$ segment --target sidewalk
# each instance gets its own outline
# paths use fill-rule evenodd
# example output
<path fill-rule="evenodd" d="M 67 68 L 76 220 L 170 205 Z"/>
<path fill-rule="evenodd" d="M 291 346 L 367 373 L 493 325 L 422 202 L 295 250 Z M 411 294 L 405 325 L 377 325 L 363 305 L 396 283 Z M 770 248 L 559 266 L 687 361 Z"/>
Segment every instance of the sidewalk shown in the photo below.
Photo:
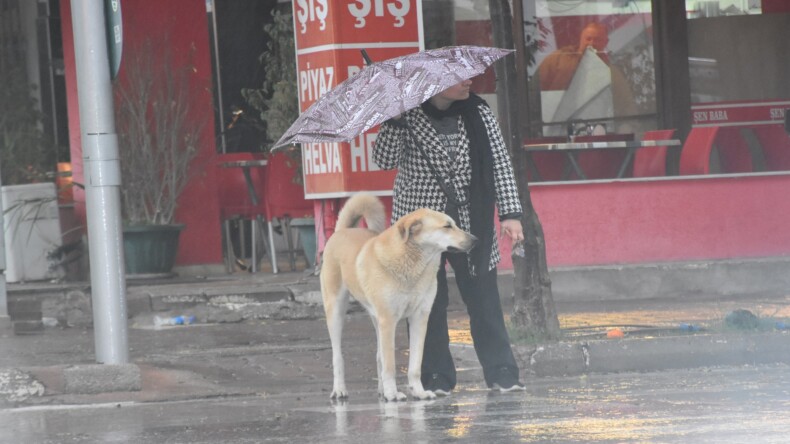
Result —
<path fill-rule="evenodd" d="M 9 284 L 9 300 L 39 301 L 45 324 L 53 325 L 31 335 L 14 335 L 10 329 L 0 330 L 0 405 L 176 400 L 209 397 L 327 390 L 331 385 L 331 354 L 320 298 L 318 277 L 303 271 L 273 273 L 241 273 L 128 282 L 129 341 L 132 366 L 107 376 L 107 386 L 76 383 L 72 372 L 82 377 L 96 371 L 88 283 Z M 514 349 L 526 378 L 599 372 L 648 371 L 686 367 L 790 362 L 790 331 L 775 329 L 774 321 L 790 319 L 790 296 L 781 294 L 681 298 L 674 297 L 628 300 L 619 297 L 608 300 L 564 297 L 556 303 L 564 338 L 558 343 L 534 344 L 514 343 Z M 353 305 L 344 337 L 349 384 L 370 387 L 375 374 L 373 329 L 366 314 Z M 467 315 L 455 288 L 449 312 L 453 353 L 460 371 L 459 383 L 479 384 L 482 379 L 469 337 Z M 725 326 L 724 318 L 736 309 L 750 310 L 762 321 L 758 331 L 739 331 Z M 195 316 L 194 325 L 156 327 L 156 319 L 180 315 Z M 512 274 L 500 274 L 500 286 L 507 314 L 512 303 Z M 139 390 L 127 391 L 129 386 L 113 387 L 126 381 L 123 377 L 139 379 Z M 399 328 L 399 353 L 406 355 L 405 328 Z M 606 339 L 608 331 L 617 327 L 625 333 L 622 339 Z"/>

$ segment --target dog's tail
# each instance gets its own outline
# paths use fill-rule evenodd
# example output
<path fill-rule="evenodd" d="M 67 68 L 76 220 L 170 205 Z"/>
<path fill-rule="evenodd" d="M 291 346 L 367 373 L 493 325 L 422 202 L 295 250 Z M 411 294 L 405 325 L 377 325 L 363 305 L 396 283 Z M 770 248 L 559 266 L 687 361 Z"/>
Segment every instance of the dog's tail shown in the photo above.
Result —
<path fill-rule="evenodd" d="M 371 230 L 377 233 L 384 231 L 385 227 L 385 211 L 384 206 L 378 198 L 369 194 L 361 193 L 353 196 L 345 203 L 339 214 L 336 226 L 337 229 L 350 228 L 356 227 L 361 217 L 364 218 L 367 226 Z"/>

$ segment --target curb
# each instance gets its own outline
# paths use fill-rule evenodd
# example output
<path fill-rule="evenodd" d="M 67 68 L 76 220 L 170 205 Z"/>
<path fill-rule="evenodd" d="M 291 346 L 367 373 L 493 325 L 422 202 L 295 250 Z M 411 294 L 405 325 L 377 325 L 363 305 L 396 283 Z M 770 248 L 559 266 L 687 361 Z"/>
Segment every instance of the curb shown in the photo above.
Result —
<path fill-rule="evenodd" d="M 732 365 L 749 365 L 782 363 L 790 364 L 790 335 L 786 332 L 765 333 L 718 334 L 588 341 L 575 343 L 562 343 L 531 347 L 517 346 L 525 370 L 536 377 L 555 376 L 573 376 L 590 373 L 639 372 Z"/>
<path fill-rule="evenodd" d="M 790 332 L 719 334 L 702 334 L 682 336 L 565 342 L 534 346 L 514 345 L 513 351 L 521 368 L 528 376 L 537 377 L 562 376 L 577 376 L 586 374 L 630 372 L 643 372 L 721 366 L 737 366 L 767 364 L 790 364 Z M 472 346 L 464 344 L 451 344 L 453 356 L 460 361 L 478 363 Z"/>
<path fill-rule="evenodd" d="M 790 330 L 766 333 L 695 334 L 638 338 L 569 341 L 538 345 L 514 345 L 513 349 L 521 368 L 529 375 L 537 377 L 599 373 L 660 370 L 727 365 L 747 365 L 771 363 L 790 363 Z M 154 316 L 187 309 L 206 323 L 238 322 L 248 319 L 316 319 L 324 316 L 317 280 L 301 281 L 296 278 L 291 281 L 268 282 L 252 281 L 244 283 L 231 281 L 209 282 L 188 282 L 172 285 L 141 285 L 130 288 L 128 292 L 128 314 L 143 325 L 150 324 Z M 45 310 L 65 320 L 64 325 L 89 325 L 91 321 L 89 288 L 78 285 L 55 286 L 42 285 L 23 292 L 44 301 Z M 455 357 L 477 365 L 477 358 L 473 348 L 463 344 L 451 344 Z"/>
<path fill-rule="evenodd" d="M 105 364 L 85 364 L 71 366 L 63 369 L 64 394 L 95 394 L 120 391 L 127 392 L 142 390 L 142 385 L 140 368 L 134 364 L 109 365 Z"/>
<path fill-rule="evenodd" d="M 23 402 L 32 397 L 41 397 L 45 392 L 45 386 L 40 382 L 31 376 L 30 374 L 19 369 L 11 368 L 0 368 L 0 407 L 7 405 L 13 405 L 17 403 Z"/>

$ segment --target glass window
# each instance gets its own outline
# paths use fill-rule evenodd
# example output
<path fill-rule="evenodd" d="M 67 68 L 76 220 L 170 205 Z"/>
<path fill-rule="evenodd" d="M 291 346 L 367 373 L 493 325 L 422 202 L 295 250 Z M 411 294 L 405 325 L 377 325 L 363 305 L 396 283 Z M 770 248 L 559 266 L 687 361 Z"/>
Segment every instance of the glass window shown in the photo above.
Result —
<path fill-rule="evenodd" d="M 784 1 L 774 7 L 769 0 L 757 1 L 724 0 L 687 2 L 687 11 L 695 11 L 696 18 L 688 21 L 688 43 L 690 62 L 691 103 L 701 103 L 729 101 L 786 99 L 790 97 L 790 42 L 790 2 Z M 739 9 L 736 5 L 751 6 L 748 10 Z"/>
<path fill-rule="evenodd" d="M 722 16 L 755 15 L 762 13 L 762 0 L 686 0 L 687 19 L 691 19 L 706 18 Z M 766 1 L 770 4 L 771 0 Z"/>
<path fill-rule="evenodd" d="M 722 0 L 717 1 L 687 1 L 689 69 L 692 121 L 693 128 L 715 127 L 718 135 L 716 139 L 717 157 L 711 168 L 718 172 L 790 171 L 790 141 L 783 128 L 785 111 L 790 107 L 790 0 Z"/>
<path fill-rule="evenodd" d="M 651 1 L 616 0 L 604 2 L 592 0 L 537 0 L 523 1 L 530 111 L 527 133 L 531 137 L 568 135 L 568 131 L 580 131 L 597 126 L 609 133 L 639 133 L 656 127 L 656 101 Z"/>
<path fill-rule="evenodd" d="M 460 45 L 493 46 L 492 30 L 488 0 L 422 0 L 424 40 L 426 50 L 445 46 Z M 488 102 L 495 114 L 497 114 L 496 79 L 494 69 L 492 66 L 483 74 L 472 79 L 472 90 Z"/>

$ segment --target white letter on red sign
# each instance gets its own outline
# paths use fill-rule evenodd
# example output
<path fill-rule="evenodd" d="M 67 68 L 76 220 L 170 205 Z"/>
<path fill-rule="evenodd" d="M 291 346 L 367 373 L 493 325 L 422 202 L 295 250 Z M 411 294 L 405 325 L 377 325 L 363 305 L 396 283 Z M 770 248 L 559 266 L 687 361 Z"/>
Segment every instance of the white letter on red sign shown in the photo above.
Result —
<path fill-rule="evenodd" d="M 351 4 L 348 5 L 348 10 L 357 20 L 355 24 L 355 28 L 361 28 L 365 26 L 365 17 L 369 14 L 371 9 L 371 5 L 370 0 L 356 0 L 356 2 L 360 4 L 361 8 Z"/>
<path fill-rule="evenodd" d="M 306 25 L 308 17 L 308 8 L 306 0 L 297 0 L 297 9 L 296 16 L 301 26 L 300 31 L 303 35 L 306 31 Z"/>
<path fill-rule="evenodd" d="M 376 3 L 371 5 L 371 0 L 354 0 L 360 5 L 348 4 L 348 11 L 356 18 L 356 22 L 354 26 L 357 28 L 361 28 L 365 27 L 366 22 L 365 18 L 370 14 L 372 6 L 374 9 L 374 15 L 377 17 L 384 17 L 384 0 L 372 0 Z M 405 23 L 404 16 L 407 15 L 410 9 L 410 0 L 394 0 L 401 6 L 399 7 L 392 3 L 387 4 L 387 11 L 396 19 L 393 27 L 402 27 Z"/>
<path fill-rule="evenodd" d="M 404 26 L 405 22 L 403 17 L 408 14 L 410 7 L 409 0 L 397 0 L 401 5 L 400 9 L 393 4 L 390 4 L 387 6 L 388 10 L 396 19 L 394 27 L 400 27 Z"/>
<path fill-rule="evenodd" d="M 328 9 L 327 0 L 309 0 L 309 5 L 307 0 L 297 0 L 297 8 L 296 17 L 300 24 L 300 31 L 302 34 L 306 33 L 306 25 L 308 21 L 313 21 L 317 18 L 320 23 L 319 29 L 323 31 L 326 29 L 326 18 L 328 14 Z"/>
<path fill-rule="evenodd" d="M 359 135 L 350 142 L 351 162 L 352 172 L 363 171 L 367 171 L 366 158 L 366 153 L 364 141 L 364 135 Z"/>

